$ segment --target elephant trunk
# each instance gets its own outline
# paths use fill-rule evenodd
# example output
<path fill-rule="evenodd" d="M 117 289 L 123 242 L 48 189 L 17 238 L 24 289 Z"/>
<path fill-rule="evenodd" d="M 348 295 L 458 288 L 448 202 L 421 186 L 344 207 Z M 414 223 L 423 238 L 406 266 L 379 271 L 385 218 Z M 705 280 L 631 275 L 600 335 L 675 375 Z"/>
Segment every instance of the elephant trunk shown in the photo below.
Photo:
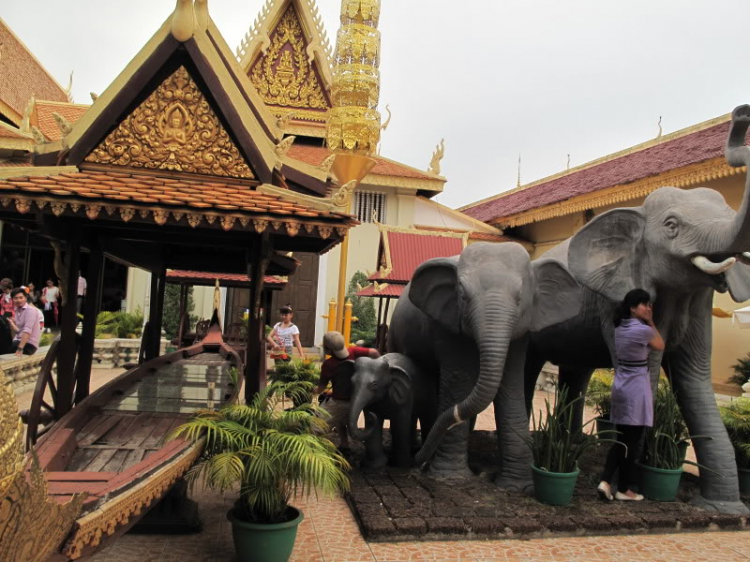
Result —
<path fill-rule="evenodd" d="M 350 408 L 348 424 L 349 434 L 355 439 L 359 441 L 365 441 L 370 437 L 375 428 L 375 424 L 377 421 L 377 416 L 372 412 L 365 412 L 365 416 L 372 422 L 364 429 L 358 428 L 358 422 L 360 414 L 367 405 L 369 401 L 367 397 L 360 396 L 359 392 L 355 392 L 356 399 Z"/>
<path fill-rule="evenodd" d="M 749 173 L 746 182 L 741 205 L 735 216 L 734 221 L 721 237 L 723 238 L 720 251 L 734 254 L 738 254 L 750 250 L 750 175 Z M 750 123 L 748 116 L 738 118 L 738 111 L 743 108 L 736 108 L 734 114 L 725 151 L 725 155 L 729 164 L 734 167 L 746 166 L 750 161 L 750 148 L 745 145 L 746 134 Z"/>
<path fill-rule="evenodd" d="M 420 465 L 429 460 L 435 452 L 447 431 L 452 427 L 477 415 L 489 406 L 497 393 L 502 379 L 507 352 L 511 340 L 516 319 L 516 312 L 503 305 L 500 296 L 486 299 L 479 305 L 481 309 L 470 316 L 469 324 L 478 345 L 480 360 L 479 376 L 476 384 L 470 393 L 463 401 L 450 407 L 439 416 L 422 447 L 415 457 L 415 462 Z"/>

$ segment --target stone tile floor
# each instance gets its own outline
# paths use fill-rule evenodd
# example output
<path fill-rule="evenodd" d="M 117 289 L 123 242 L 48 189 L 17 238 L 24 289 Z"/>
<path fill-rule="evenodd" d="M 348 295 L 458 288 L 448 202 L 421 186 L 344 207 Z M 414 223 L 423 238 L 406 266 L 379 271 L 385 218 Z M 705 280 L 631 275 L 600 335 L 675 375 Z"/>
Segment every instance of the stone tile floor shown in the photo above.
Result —
<path fill-rule="evenodd" d="M 731 562 L 750 561 L 750 532 L 679 533 L 658 535 L 632 535 L 566 538 L 543 538 L 527 540 L 445 541 L 386 543 L 369 543 L 362 538 L 355 520 L 343 498 L 299 498 L 294 504 L 303 510 L 305 518 L 300 527 L 291 562 L 403 562 L 412 561 L 453 562 L 642 562 Z M 223 497 L 207 490 L 196 490 L 192 497 L 199 503 L 204 529 L 200 534 L 179 536 L 167 535 L 126 535 L 91 559 L 92 562 L 230 562 L 235 560 L 230 525 L 225 516 L 233 501 L 231 496 Z M 92 389 L 97 388 L 122 371 L 116 370 L 94 370 L 92 378 Z M 494 418 L 491 408 L 480 416 L 477 423 L 477 429 L 494 430 Z M 539 392 L 534 407 L 541 408 L 545 394 Z M 30 395 L 20 395 L 19 406 L 30 400 Z"/>

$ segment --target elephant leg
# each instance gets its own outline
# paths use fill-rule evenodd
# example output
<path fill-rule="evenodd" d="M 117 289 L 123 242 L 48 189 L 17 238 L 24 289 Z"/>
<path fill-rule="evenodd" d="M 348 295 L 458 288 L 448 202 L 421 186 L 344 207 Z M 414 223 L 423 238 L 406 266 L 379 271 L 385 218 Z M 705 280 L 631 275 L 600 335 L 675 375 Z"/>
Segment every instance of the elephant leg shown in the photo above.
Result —
<path fill-rule="evenodd" d="M 500 467 L 494 483 L 499 487 L 512 490 L 523 490 L 532 484 L 531 466 L 533 458 L 525 440 L 529 434 L 529 427 L 525 403 L 519 399 L 524 390 L 524 365 L 526 357 L 527 337 L 511 343 L 505 365 L 503 378 L 494 402 L 498 445 L 500 453 Z"/>
<path fill-rule="evenodd" d="M 372 430 L 365 441 L 365 455 L 361 464 L 362 468 L 369 470 L 376 470 L 385 467 L 388 463 L 388 458 L 385 452 L 383 444 L 383 419 L 379 414 L 376 419 L 371 420 L 370 416 L 365 416 L 365 427 L 367 431 Z"/>
<path fill-rule="evenodd" d="M 700 470 L 700 495 L 692 501 L 698 505 L 724 512 L 749 514 L 748 508 L 740 501 L 737 468 L 734 451 L 719 413 L 711 381 L 712 291 L 694 297 L 690 305 L 690 323 L 680 347 L 666 354 L 664 363 L 669 372 L 680 408 L 691 435 L 707 436 L 711 439 L 701 438 L 693 441 L 698 462 L 711 470 Z"/>
<path fill-rule="evenodd" d="M 468 447 L 469 425 L 468 420 L 453 426 L 447 431 L 432 460 L 429 467 L 429 473 L 435 476 L 443 478 L 465 478 L 473 475 L 468 465 Z M 462 401 L 470 393 L 475 381 L 475 377 L 470 376 L 465 366 L 453 365 L 441 365 L 439 409 L 441 412 Z"/>
<path fill-rule="evenodd" d="M 398 412 L 398 414 L 391 417 L 390 426 L 390 431 L 392 440 L 391 449 L 391 465 L 400 468 L 407 468 L 411 466 L 412 462 L 411 450 L 412 442 L 415 431 L 411 409 L 405 408 L 403 412 Z"/>
<path fill-rule="evenodd" d="M 568 391 L 567 395 L 568 403 L 585 395 L 590 379 L 594 369 L 587 367 L 576 366 L 576 367 L 561 365 L 559 369 L 558 387 L 567 387 Z M 581 429 L 583 425 L 584 402 L 581 398 L 573 407 L 572 410 L 573 418 L 571 427 L 574 433 Z"/>

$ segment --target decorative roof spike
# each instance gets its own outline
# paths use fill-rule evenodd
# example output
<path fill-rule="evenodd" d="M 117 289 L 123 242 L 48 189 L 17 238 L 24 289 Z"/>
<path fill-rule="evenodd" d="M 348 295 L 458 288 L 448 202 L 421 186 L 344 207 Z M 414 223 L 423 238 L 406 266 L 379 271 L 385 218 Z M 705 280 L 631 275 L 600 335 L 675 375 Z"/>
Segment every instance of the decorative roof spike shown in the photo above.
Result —
<path fill-rule="evenodd" d="M 515 187 L 521 187 L 521 155 L 519 152 L 518 163 L 518 169 L 517 182 L 517 186 Z"/>
<path fill-rule="evenodd" d="M 52 116 L 56 123 L 62 135 L 62 136 L 66 136 L 72 131 L 72 126 L 70 122 L 66 120 L 63 116 L 56 112 L 52 112 Z"/>
<path fill-rule="evenodd" d="M 31 126 L 30 131 L 33 137 L 36 144 L 45 144 L 49 142 L 40 130 L 35 126 Z"/>
<path fill-rule="evenodd" d="M 380 60 L 380 34 L 377 28 L 380 12 L 380 0 L 342 0 L 341 13 L 341 25 L 337 37 L 331 94 L 332 108 L 329 114 L 326 140 L 330 149 L 337 152 L 346 152 L 362 156 L 368 156 L 376 152 L 380 136 L 380 114 L 377 110 L 380 86 L 379 64 Z"/>
<path fill-rule="evenodd" d="M 437 146 L 432 156 L 428 170 L 431 174 L 440 175 L 440 165 L 441 161 L 444 156 L 445 152 L 445 143 L 443 138 Z"/>
<path fill-rule="evenodd" d="M 90 96 L 93 103 L 94 102 L 98 99 L 99 95 L 94 92 L 90 92 Z"/>
<path fill-rule="evenodd" d="M 171 28 L 171 33 L 178 41 L 183 42 L 187 41 L 194 35 L 195 29 L 195 16 L 193 2 L 192 0 L 177 0 L 176 6 L 172 15 Z"/>
<path fill-rule="evenodd" d="M 32 95 L 26 105 L 22 119 L 20 128 L 21 132 L 26 133 L 30 133 L 31 131 L 30 121 L 35 105 L 35 97 Z"/>
<path fill-rule="evenodd" d="M 73 76 L 74 72 L 72 71 L 71 71 L 68 85 L 65 90 L 65 93 L 69 102 L 73 103 L 72 91 L 73 83 Z"/>
<path fill-rule="evenodd" d="M 658 122 L 658 133 L 656 138 L 658 139 L 662 137 L 663 130 L 662 127 L 661 123 L 662 121 L 662 116 L 660 116 Z"/>

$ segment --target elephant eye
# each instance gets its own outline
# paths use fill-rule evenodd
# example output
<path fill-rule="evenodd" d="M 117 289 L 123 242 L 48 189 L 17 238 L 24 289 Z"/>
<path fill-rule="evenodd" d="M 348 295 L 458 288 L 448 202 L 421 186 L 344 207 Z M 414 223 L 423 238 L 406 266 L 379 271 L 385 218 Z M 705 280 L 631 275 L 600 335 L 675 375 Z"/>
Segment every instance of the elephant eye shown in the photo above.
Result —
<path fill-rule="evenodd" d="M 671 217 L 664 221 L 664 226 L 666 230 L 668 235 L 672 237 L 678 233 L 679 225 L 678 221 L 675 218 Z"/>

